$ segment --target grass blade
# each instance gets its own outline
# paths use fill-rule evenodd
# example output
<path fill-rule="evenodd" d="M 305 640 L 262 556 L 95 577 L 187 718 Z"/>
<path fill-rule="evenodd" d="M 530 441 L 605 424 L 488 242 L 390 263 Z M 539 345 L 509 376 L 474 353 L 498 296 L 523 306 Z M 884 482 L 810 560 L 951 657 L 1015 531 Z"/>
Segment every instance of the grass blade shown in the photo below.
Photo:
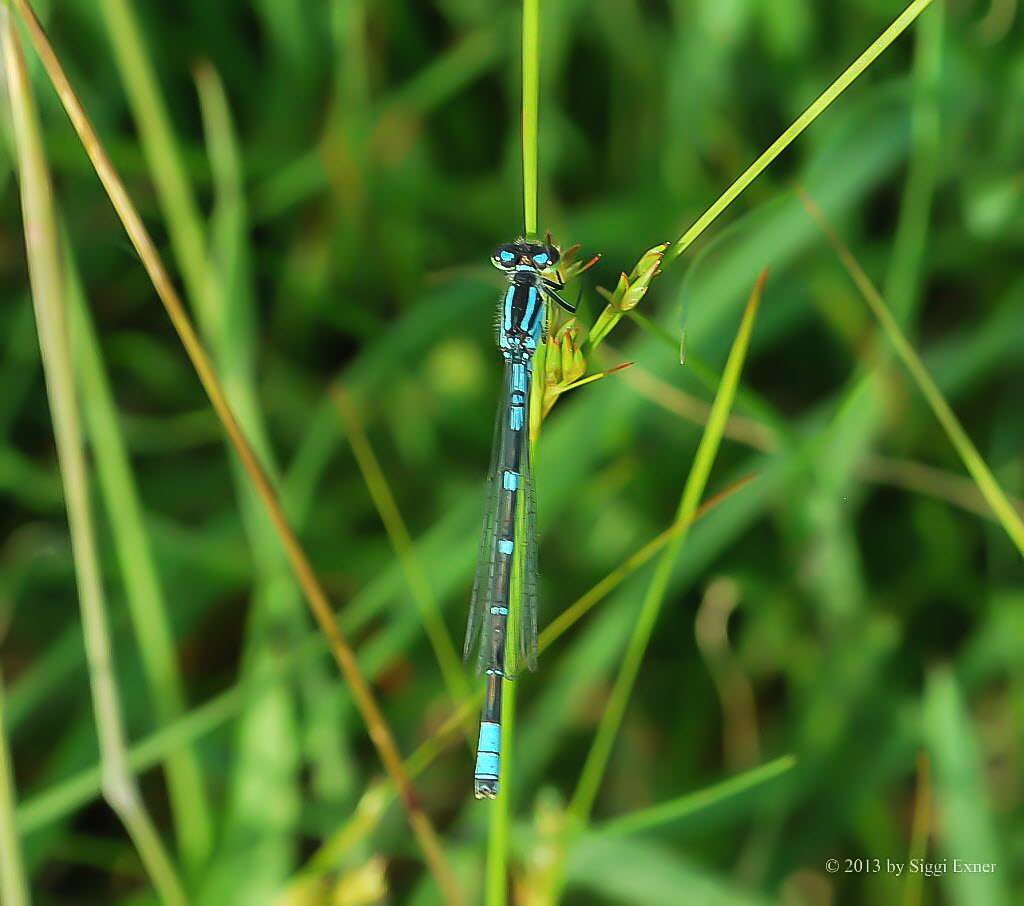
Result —
<path fill-rule="evenodd" d="M 931 2 L 931 0 L 914 0 L 888 28 L 818 97 L 769 148 L 765 150 L 687 230 L 665 255 L 665 264 L 669 263 L 684 252 L 779 155 L 873 63 Z"/>
<path fill-rule="evenodd" d="M 489 906 L 506 906 L 508 895 L 508 858 L 511 821 L 512 785 L 514 781 L 514 756 L 511 742 L 514 738 L 517 683 L 504 680 L 501 717 L 502 723 L 502 755 L 499 771 L 499 787 L 502 793 L 490 806 L 488 842 L 486 862 L 485 903 Z"/>
<path fill-rule="evenodd" d="M 401 800 L 428 864 L 447 902 L 461 902 L 461 895 L 435 829 L 415 796 L 393 736 L 370 686 L 360 670 L 355 654 L 335 620 L 332 606 L 285 514 L 272 483 L 236 419 L 210 359 L 197 334 L 150 235 L 70 83 L 35 13 L 25 0 L 12 0 L 26 25 L 34 45 L 51 80 L 160 297 L 221 422 L 274 525 L 296 577 L 342 671 L 383 764 L 401 792 Z"/>
<path fill-rule="evenodd" d="M 905 325 L 914 311 L 920 293 L 921 269 L 927 247 L 930 214 L 937 182 L 942 136 L 938 97 L 942 65 L 944 10 L 941 2 L 921 16 L 916 25 L 913 83 L 914 98 L 911 113 L 911 154 L 900 206 L 900 212 L 889 269 L 884 284 L 885 295 L 898 322 Z"/>
<path fill-rule="evenodd" d="M 686 536 L 685 530 L 669 544 L 663 553 L 644 600 L 619 673 L 593 743 L 586 759 L 570 808 L 579 825 L 584 825 L 588 819 L 638 672 L 660 610 L 675 561 Z M 739 381 L 766 275 L 762 274 L 750 297 L 723 373 L 722 382 L 714 402 L 681 497 L 678 515 L 680 520 L 689 519 L 697 510 L 715 459 Z"/>
<path fill-rule="evenodd" d="M 4 57 L 17 151 L 30 282 L 53 425 L 63 483 L 101 757 L 104 795 L 124 824 L 162 901 L 173 906 L 187 903 L 182 884 L 144 804 L 128 764 L 119 693 L 113 671 L 113 659 L 91 507 L 83 437 L 81 433 L 66 319 L 61 257 L 51 184 L 25 63 L 11 17 L 6 7 L 0 10 Z"/>
<path fill-rule="evenodd" d="M 638 570 L 668 544 L 680 537 L 703 515 L 756 478 L 752 473 L 709 499 L 694 512 L 680 517 L 674 524 L 639 549 L 582 596 L 563 610 L 540 634 L 538 642 L 541 652 L 566 632 L 597 604 L 605 598 L 627 578 Z"/>
<path fill-rule="evenodd" d="M 416 555 L 412 540 L 384 474 L 366 434 L 352 399 L 344 387 L 339 386 L 335 392 L 335 399 L 345 427 L 346 434 L 360 470 L 403 571 L 410 591 L 420 610 L 425 630 L 432 646 L 451 699 L 455 703 L 468 699 L 472 693 L 460 659 L 452 642 L 428 579 Z M 471 727 L 467 725 L 472 749 L 475 742 Z"/>
<path fill-rule="evenodd" d="M 140 142 L 153 178 L 161 210 L 165 215 L 170 242 L 181 271 L 187 294 L 203 318 L 209 314 L 210 304 L 205 230 L 191 182 L 188 177 L 179 146 L 130 0 L 100 0 L 98 5 L 113 48 L 115 61 L 120 72 L 134 118 L 138 124 Z"/>
<path fill-rule="evenodd" d="M 522 128 L 524 213 L 525 232 L 527 236 L 535 236 L 538 230 L 538 157 L 540 54 L 540 0 L 523 0 L 522 31 L 522 65 L 523 69 Z"/>
<path fill-rule="evenodd" d="M 5 710 L 5 693 L 2 675 L 0 677 L 0 900 L 7 906 L 29 906 L 31 901 L 22 856 L 19 835 L 15 817 L 16 797 L 12 763 L 9 746 Z M 9 13 L 5 10 L 0 10 L 0 20 L 9 19 Z"/>
<path fill-rule="evenodd" d="M 910 861 L 917 860 L 924 860 L 927 855 L 932 812 L 931 763 L 927 755 L 922 752 L 917 757 L 917 783 L 908 857 Z M 923 872 L 912 872 L 907 875 L 903 890 L 902 906 L 920 906 L 922 901 L 923 881 Z"/>
<path fill-rule="evenodd" d="M 785 755 L 752 769 L 700 790 L 654 806 L 607 821 L 594 828 L 593 833 L 603 835 L 622 835 L 636 833 L 671 822 L 675 822 L 734 798 L 786 774 L 795 768 L 797 761 L 794 755 Z"/>
<path fill-rule="evenodd" d="M 933 670 L 926 684 L 924 707 L 925 734 L 934 767 L 934 793 L 940 821 L 939 837 L 951 869 L 943 877 L 951 903 L 955 906 L 971 906 L 981 903 L 991 906 L 1007 906 L 1012 900 L 998 869 L 1007 863 L 996 855 L 1000 852 L 999 839 L 985 787 L 981 753 L 978 749 L 975 730 L 967 713 L 956 678 L 949 668 L 941 667 Z M 952 870 L 953 858 L 965 862 L 998 863 L 992 873 L 966 873 Z"/>
<path fill-rule="evenodd" d="M 236 724 L 225 826 L 217 860 L 204 880 L 200 903 L 241 904 L 265 901 L 286 883 L 295 863 L 301 795 L 299 774 L 302 760 L 297 702 L 289 679 L 273 669 L 282 656 L 270 635 L 298 638 L 305 626 L 300 602 L 274 529 L 237 459 L 231 457 L 232 476 L 247 542 L 253 557 L 253 580 L 241 671 L 245 674 L 276 675 L 279 682 L 265 684 L 260 694 L 250 697 Z M 251 438 L 262 462 L 277 474 L 257 392 L 255 375 L 257 316 L 253 294 L 242 164 L 227 97 L 219 77 L 209 63 L 197 65 L 195 75 L 214 186 L 206 285 L 196 302 L 205 339 L 215 358 L 228 399 L 247 437 Z M 268 820 L 266 801 L 276 802 L 273 820 Z"/>
<path fill-rule="evenodd" d="M 99 484 L 110 521 L 113 541 L 123 581 L 133 627 L 158 722 L 162 725 L 171 724 L 185 712 L 185 697 L 166 600 L 145 523 L 139 493 L 98 342 L 72 255 L 65 254 L 70 320 L 85 422 L 90 436 Z M 212 849 L 213 820 L 198 758 L 191 745 L 169 753 L 164 764 L 177 841 L 182 860 L 191 872 L 200 868 Z"/>
<path fill-rule="evenodd" d="M 584 902 L 628 903 L 632 906 L 676 906 L 693 903 L 702 906 L 767 906 L 779 900 L 743 890 L 723 877 L 682 859 L 663 844 L 629 838 L 586 835 L 573 853 L 568 868 L 571 879 L 594 897 L 584 897 Z"/>
<path fill-rule="evenodd" d="M 1024 521 L 1012 505 L 962 426 L 937 385 L 868 276 L 825 218 L 822 212 L 809 196 L 801 191 L 800 196 L 806 208 L 822 229 L 853 282 L 876 318 L 898 356 L 917 385 L 986 501 L 1016 548 L 1024 557 Z"/>

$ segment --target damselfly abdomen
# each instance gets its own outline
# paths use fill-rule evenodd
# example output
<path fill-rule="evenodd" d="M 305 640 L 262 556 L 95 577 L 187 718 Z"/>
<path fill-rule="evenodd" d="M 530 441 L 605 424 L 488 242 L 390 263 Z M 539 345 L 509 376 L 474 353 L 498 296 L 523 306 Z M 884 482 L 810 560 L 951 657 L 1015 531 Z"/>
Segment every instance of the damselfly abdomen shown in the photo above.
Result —
<path fill-rule="evenodd" d="M 498 345 L 505 362 L 503 388 L 496 419 L 481 542 L 463 654 L 468 659 L 477 648 L 478 672 L 487 676 L 475 773 L 476 798 L 497 796 L 501 745 L 502 678 L 513 679 L 524 667 L 535 670 L 537 651 L 537 553 L 536 508 L 530 450 L 530 405 L 534 355 L 546 336 L 548 301 L 552 301 L 570 311 L 575 311 L 559 294 L 565 283 L 554 269 L 560 253 L 550 244 L 522 240 L 498 247 L 491 262 L 506 274 L 509 285 L 501 300 L 498 321 Z M 558 280 L 544 276 L 545 271 L 553 272 Z"/>

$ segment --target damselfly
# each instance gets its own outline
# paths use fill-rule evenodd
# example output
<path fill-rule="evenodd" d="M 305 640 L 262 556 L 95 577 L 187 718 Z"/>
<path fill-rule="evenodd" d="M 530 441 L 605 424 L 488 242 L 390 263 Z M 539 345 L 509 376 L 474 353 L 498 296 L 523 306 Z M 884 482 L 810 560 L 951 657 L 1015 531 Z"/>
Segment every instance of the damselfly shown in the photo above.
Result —
<path fill-rule="evenodd" d="M 537 545 L 535 496 L 530 451 L 530 405 L 534 354 L 546 337 L 549 300 L 572 313 L 576 310 L 558 294 L 565 284 L 555 268 L 561 254 L 552 244 L 522 240 L 500 246 L 492 256 L 492 264 L 506 274 L 509 286 L 500 303 L 498 318 L 498 346 L 504 358 L 504 382 L 496 419 L 482 535 L 463 654 L 468 659 L 478 645 L 478 671 L 487 677 L 475 772 L 475 797 L 495 798 L 498 791 L 501 732 L 502 679 L 514 679 L 523 668 L 536 669 L 537 643 Z"/>

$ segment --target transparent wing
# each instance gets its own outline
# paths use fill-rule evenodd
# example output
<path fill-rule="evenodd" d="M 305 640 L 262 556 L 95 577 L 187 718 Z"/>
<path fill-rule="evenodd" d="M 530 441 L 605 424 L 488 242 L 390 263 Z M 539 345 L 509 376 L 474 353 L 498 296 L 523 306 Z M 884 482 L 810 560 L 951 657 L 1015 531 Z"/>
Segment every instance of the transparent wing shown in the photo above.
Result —
<path fill-rule="evenodd" d="M 528 440 L 531 370 L 529 366 L 506 365 L 504 385 L 496 420 L 481 541 L 464 647 L 464 657 L 468 660 L 476 649 L 478 672 L 494 670 L 512 678 L 525 667 L 535 670 L 537 647 L 537 552 L 535 496 Z M 513 412 L 513 368 L 519 368 L 520 390 L 525 389 L 525 406 Z M 508 552 L 507 539 L 512 539 L 511 557 Z M 507 472 L 519 476 L 512 481 Z"/>
<path fill-rule="evenodd" d="M 507 430 L 510 384 L 507 365 L 501 398 L 498 404 L 492 443 L 492 451 L 487 481 L 482 532 L 464 644 L 463 658 L 468 661 L 479 643 L 480 647 L 480 670 L 486 669 L 488 665 L 483 663 L 488 633 L 480 634 L 485 625 L 490 623 L 490 609 L 497 577 L 498 543 L 497 527 L 501 490 L 502 454 Z"/>
<path fill-rule="evenodd" d="M 516 524 L 516 556 L 512 582 L 512 605 L 509 609 L 505 664 L 505 675 L 513 679 L 525 669 L 537 670 L 538 542 L 535 488 L 530 447 L 526 441 L 520 462 L 521 483 Z M 531 397 L 527 392 L 527 411 Z"/>

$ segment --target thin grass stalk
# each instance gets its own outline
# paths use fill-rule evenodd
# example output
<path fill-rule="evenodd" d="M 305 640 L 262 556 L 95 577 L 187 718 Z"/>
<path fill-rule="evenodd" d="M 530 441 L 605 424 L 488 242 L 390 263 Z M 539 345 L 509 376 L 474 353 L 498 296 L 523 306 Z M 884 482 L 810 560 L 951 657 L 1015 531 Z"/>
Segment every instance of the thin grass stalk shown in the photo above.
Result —
<path fill-rule="evenodd" d="M 883 286 L 895 317 L 902 326 L 907 327 L 920 296 L 921 266 L 927 246 L 931 208 L 938 179 L 938 166 L 942 139 L 938 92 L 942 68 L 942 47 L 944 19 L 943 5 L 938 3 L 922 16 L 915 25 L 913 88 L 913 105 L 911 111 L 911 151 L 890 264 Z"/>
<path fill-rule="evenodd" d="M 196 332 L 160 256 L 121 179 L 99 139 L 35 13 L 26 0 L 9 0 L 18 10 L 45 69 L 58 94 L 178 334 L 221 423 L 272 520 L 297 579 L 343 673 L 383 763 L 401 793 L 401 799 L 429 867 L 448 902 L 461 902 L 459 891 L 438 836 L 415 795 L 392 734 L 373 693 L 359 667 L 355 654 L 334 618 L 330 602 L 287 519 L 276 492 L 235 417 L 209 357 Z"/>
<path fill-rule="evenodd" d="M 787 754 L 710 786 L 674 799 L 618 817 L 600 824 L 593 829 L 592 833 L 604 836 L 633 834 L 686 818 L 776 779 L 793 770 L 798 762 L 795 756 Z"/>
<path fill-rule="evenodd" d="M 16 794 L 12 760 L 10 752 L 5 713 L 5 691 L 2 675 L 0 675 L 0 901 L 7 906 L 29 906 L 31 899 L 21 849 L 19 833 L 16 821 Z M 0 16 L 6 29 L 10 13 L 5 9 L 0 9 Z"/>
<path fill-rule="evenodd" d="M 343 422 L 346 435 L 363 478 L 400 564 L 410 591 L 419 609 L 425 630 L 437 660 L 450 697 L 455 704 L 471 697 L 473 693 L 462 666 L 462 662 L 452 642 L 431 585 L 415 552 L 415 547 L 383 471 L 367 436 L 353 400 L 345 387 L 339 385 L 334 391 L 334 398 Z M 466 727 L 471 749 L 475 746 L 472 727 L 468 722 Z"/>
<path fill-rule="evenodd" d="M 90 438 L 100 489 L 111 524 L 111 534 L 123 580 L 132 626 L 159 726 L 174 724 L 186 711 L 183 679 L 179 668 L 164 590 L 159 576 L 126 443 L 122 431 L 114 399 L 73 257 L 69 252 L 65 255 L 67 294 L 83 413 Z M 168 753 L 164 762 L 171 811 L 182 861 L 191 869 L 198 869 L 211 850 L 213 841 L 213 818 L 199 760 L 193 747 L 188 744 Z"/>
<path fill-rule="evenodd" d="M 202 898 L 218 900 L 230 895 L 238 902 L 263 899 L 286 883 L 292 869 L 298 838 L 297 822 L 301 806 L 300 773 L 302 762 L 298 708 L 292 686 L 279 671 L 271 670 L 282 655 L 279 642 L 298 639 L 306 622 L 287 562 L 272 525 L 237 458 L 229 456 L 233 485 L 252 562 L 253 577 L 243 643 L 242 672 L 263 675 L 265 670 L 280 677 L 277 684 L 267 684 L 260 695 L 251 697 L 235 725 L 224 828 L 217 863 L 205 880 Z M 214 195 L 205 292 L 194 300 L 203 337 L 215 360 L 228 401 L 263 465 L 276 477 L 275 466 L 255 384 L 254 363 L 257 338 L 247 247 L 247 225 L 241 161 L 226 95 L 214 68 L 205 62 L 194 68 L 201 114 L 213 179 Z M 275 821 L 267 821 L 264 803 L 268 799 L 278 803 Z M 251 865 L 239 879 L 238 864 Z M 268 737 L 277 740 L 272 749 L 265 747 Z"/>
<path fill-rule="evenodd" d="M 542 651 L 563 635 L 588 612 L 605 598 L 627 578 L 643 566 L 668 544 L 680 539 L 694 523 L 713 508 L 757 478 L 756 474 L 752 473 L 710 498 L 693 513 L 680 516 L 672 525 L 633 554 L 563 611 L 540 633 L 538 647 Z"/>
<path fill-rule="evenodd" d="M 908 864 L 913 864 L 915 860 L 922 861 L 926 858 L 931 824 L 931 801 L 932 797 L 931 782 L 931 760 L 925 752 L 919 752 L 917 760 L 917 784 L 911 828 Z M 903 890 L 902 906 L 921 906 L 923 891 L 923 872 L 908 872 Z"/>
<path fill-rule="evenodd" d="M 570 804 L 570 811 L 580 827 L 587 822 L 646 649 L 665 596 L 674 566 L 687 535 L 683 530 L 664 550 L 646 594 L 620 670 Z M 762 274 L 749 299 L 723 373 L 723 377 L 682 493 L 678 511 L 678 521 L 690 519 L 697 510 L 720 444 L 744 363 L 766 275 Z"/>
<path fill-rule="evenodd" d="M 180 269 L 186 292 L 202 318 L 207 317 L 211 308 L 206 233 L 194 191 L 182 161 L 182 155 L 130 0 L 99 0 L 99 6 L 134 117 L 138 123 L 140 144 L 152 175 L 160 207 L 165 215 L 169 240 Z"/>
<path fill-rule="evenodd" d="M 525 231 L 527 236 L 536 236 L 538 229 L 538 180 L 540 49 L 540 0 L 523 0 L 522 29 L 522 136 L 524 215 Z"/>
<path fill-rule="evenodd" d="M 502 792 L 491 805 L 486 866 L 485 903 L 489 906 L 506 906 L 509 880 L 508 875 L 509 846 L 512 820 L 511 815 L 514 752 L 509 742 L 514 739 L 517 689 L 516 682 L 505 680 L 503 684 L 503 697 L 501 714 L 503 743 L 501 760 L 499 768 L 499 788 Z"/>
<path fill-rule="evenodd" d="M 683 234 L 679 240 L 666 252 L 664 263 L 668 264 L 684 252 L 789 145 L 855 81 L 930 4 L 933 0 L 914 0 L 888 28 L 790 125 L 776 141 L 771 144 Z"/>
<path fill-rule="evenodd" d="M 522 17 L 522 102 L 521 115 L 523 174 L 524 228 L 526 237 L 534 237 L 538 231 L 538 190 L 540 47 L 540 0 L 523 0 Z M 501 709 L 502 733 L 502 752 L 499 781 L 500 796 L 491 805 L 486 866 L 485 899 L 487 906 L 505 906 L 507 899 L 508 875 L 508 851 L 511 821 L 511 790 L 515 724 L 516 689 L 514 683 L 502 678 L 503 694 Z M 538 389 L 541 382 L 535 381 L 532 389 L 531 414 L 528 443 L 535 448 L 543 404 Z M 535 375 L 544 373 L 542 365 L 534 364 Z M 543 362 L 544 348 L 538 350 L 537 362 Z"/>
<path fill-rule="evenodd" d="M 83 440 L 80 427 L 66 319 L 61 254 L 51 186 L 36 112 L 18 39 L 7 8 L 2 9 L 3 48 L 18 161 L 29 273 L 45 378 L 65 496 L 93 702 L 100 745 L 104 796 L 125 825 L 159 897 L 170 906 L 187 903 L 182 884 L 143 802 L 127 759 L 119 696 L 113 671 L 113 657 L 93 523 Z"/>
<path fill-rule="evenodd" d="M 1020 553 L 1024 557 L 1024 521 L 1013 506 L 957 418 L 944 396 L 869 277 L 832 227 L 818 205 L 804 192 L 800 190 L 799 195 L 809 213 L 820 226 L 850 277 L 880 325 L 889 342 L 917 385 L 986 501 L 1007 534 Z"/>

